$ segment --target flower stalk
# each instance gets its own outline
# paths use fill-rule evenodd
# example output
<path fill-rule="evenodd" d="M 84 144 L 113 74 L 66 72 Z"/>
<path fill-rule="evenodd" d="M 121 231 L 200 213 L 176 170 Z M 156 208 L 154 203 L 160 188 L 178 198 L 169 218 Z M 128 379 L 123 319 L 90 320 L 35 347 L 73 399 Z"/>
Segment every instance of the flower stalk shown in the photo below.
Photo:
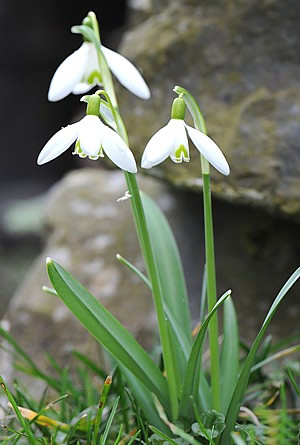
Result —
<path fill-rule="evenodd" d="M 209 161 L 200 153 L 202 180 L 203 178 L 203 192 L 204 214 L 205 238 L 205 248 L 207 279 L 207 305 L 208 314 L 217 302 L 216 283 L 214 241 L 212 208 Z M 218 317 L 216 312 L 211 319 L 209 326 L 209 343 L 211 359 L 211 384 L 214 409 L 217 411 L 221 410 L 220 375 L 220 364 L 218 338 Z M 188 91 L 183 88 L 177 86 L 173 89 L 181 97 L 185 100 L 194 121 L 195 128 L 207 135 L 205 122 L 198 105 L 193 97 Z"/>
<path fill-rule="evenodd" d="M 179 374 L 171 345 L 169 333 L 168 320 L 165 314 L 163 306 L 163 298 L 158 273 L 149 232 L 147 225 L 141 197 L 135 174 L 124 171 L 128 189 L 131 196 L 131 202 L 134 220 L 140 246 L 145 262 L 148 275 L 151 281 L 152 291 L 157 318 L 167 379 L 172 419 L 176 419 L 178 414 L 178 398 L 180 387 L 179 378 Z M 99 45 L 96 45 L 103 82 L 103 86 L 106 93 L 106 97 L 110 103 L 112 113 L 116 122 L 118 134 L 122 137 L 124 141 L 128 144 L 128 136 L 122 118 L 118 112 L 116 96 L 109 68 L 101 51 L 100 40 L 99 36 Z M 87 16 L 91 18 L 93 28 L 98 38 L 99 34 L 97 19 L 94 13 L 90 12 Z"/>
<path fill-rule="evenodd" d="M 118 105 L 114 87 L 111 73 L 109 69 L 104 56 L 101 49 L 101 41 L 98 22 L 95 13 L 92 11 L 90 11 L 87 16 L 90 20 L 91 24 L 91 28 L 92 28 L 95 34 L 98 44 L 96 44 L 96 48 L 97 52 L 99 66 L 102 77 L 102 81 L 104 88 L 108 94 L 110 98 L 114 108 L 118 109 Z"/>

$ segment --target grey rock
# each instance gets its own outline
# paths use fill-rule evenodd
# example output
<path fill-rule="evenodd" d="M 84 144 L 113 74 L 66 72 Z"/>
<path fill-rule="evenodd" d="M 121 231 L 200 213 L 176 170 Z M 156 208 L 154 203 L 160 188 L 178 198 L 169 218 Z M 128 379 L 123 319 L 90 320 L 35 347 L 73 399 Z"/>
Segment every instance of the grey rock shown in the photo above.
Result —
<path fill-rule="evenodd" d="M 46 351 L 54 355 L 59 362 L 66 365 L 72 363 L 72 350 L 77 348 L 86 353 L 95 356 L 95 342 L 59 299 L 42 291 L 42 285 L 49 285 L 45 264 L 45 260 L 48 255 L 68 270 L 116 316 L 144 346 L 149 348 L 152 343 L 152 334 L 155 321 L 151 297 L 145 285 L 125 267 L 116 260 L 115 253 L 120 253 L 143 270 L 143 262 L 140 254 L 131 216 L 130 201 L 116 202 L 126 192 L 126 184 L 123 174 L 119 171 L 105 171 L 90 169 L 83 169 L 71 173 L 51 189 L 44 203 L 45 215 L 45 224 L 48 229 L 46 246 L 11 300 L 5 318 L 17 340 L 42 368 L 47 368 Z M 168 206 L 173 205 L 166 192 L 167 188 L 150 179 L 145 178 L 141 181 L 144 190 L 160 196 L 161 202 Z"/>
<path fill-rule="evenodd" d="M 49 364 L 45 353 L 51 353 L 61 365 L 73 366 L 72 350 L 77 349 L 95 359 L 99 352 L 96 343 L 58 298 L 43 293 L 41 289 L 44 284 L 49 285 L 46 273 L 45 258 L 50 256 L 68 270 L 98 298 L 138 339 L 147 349 L 152 346 L 155 317 L 150 292 L 135 276 L 115 259 L 115 254 L 120 253 L 143 270 L 143 265 L 131 217 L 130 201 L 116 202 L 126 192 L 126 184 L 122 172 L 87 169 L 83 169 L 70 173 L 52 188 L 44 203 L 46 232 L 46 246 L 11 300 L 3 322 L 19 343 L 42 369 L 49 370 Z M 248 342 L 255 336 L 267 311 L 281 286 L 297 266 L 300 252 L 299 225 L 294 223 L 267 215 L 263 211 L 214 200 L 216 261 L 218 296 L 231 287 L 239 319 L 241 337 Z M 138 179 L 141 189 L 152 195 L 166 214 L 175 233 L 183 261 L 194 322 L 196 322 L 199 314 L 199 299 L 204 261 L 204 238 L 202 216 L 202 199 L 199 194 L 171 189 L 165 184 L 139 175 Z M 300 312 L 297 289 L 293 289 L 288 295 L 272 325 L 270 332 L 280 339 L 297 331 Z M 0 349 L 1 374 L 10 382 L 13 375 L 11 357 Z M 22 375 L 22 383 L 26 382 L 31 391 L 42 391 L 36 379 L 27 379 Z M 103 356 L 99 365 L 106 366 Z"/>
<path fill-rule="evenodd" d="M 207 122 L 208 133 L 218 144 L 224 152 L 231 167 L 231 176 L 224 177 L 212 168 L 213 188 L 215 195 L 225 200 L 252 204 L 300 220 L 300 152 L 299 147 L 300 125 L 300 104 L 299 81 L 300 77 L 299 32 L 300 6 L 299 2 L 292 0 L 283 3 L 278 0 L 226 1 L 195 1 L 183 0 L 159 2 L 153 0 L 150 6 L 148 18 L 126 34 L 119 50 L 141 67 L 152 91 L 152 99 L 146 102 L 139 101 L 120 88 L 120 104 L 129 133 L 132 149 L 140 155 L 151 136 L 169 120 L 171 103 L 174 97 L 172 89 L 175 84 L 189 89 L 199 102 Z M 184 165 L 174 165 L 169 159 L 148 173 L 164 178 L 179 187 L 198 190 L 201 186 L 197 150 L 191 148 L 191 163 Z"/>

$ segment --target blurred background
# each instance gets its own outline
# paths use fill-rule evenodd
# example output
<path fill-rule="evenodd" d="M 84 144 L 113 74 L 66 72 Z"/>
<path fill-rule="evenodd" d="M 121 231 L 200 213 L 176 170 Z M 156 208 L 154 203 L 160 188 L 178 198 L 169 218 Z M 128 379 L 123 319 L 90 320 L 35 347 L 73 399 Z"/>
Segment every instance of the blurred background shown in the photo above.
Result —
<path fill-rule="evenodd" d="M 104 164 L 76 158 L 68 151 L 57 160 L 41 167 L 36 164 L 37 155 L 48 139 L 61 127 L 78 119 L 84 108 L 77 96 L 70 96 L 57 103 L 48 103 L 47 96 L 49 82 L 56 68 L 62 60 L 81 45 L 81 37 L 70 33 L 71 26 L 80 23 L 89 10 L 94 10 L 100 20 L 102 43 L 113 49 L 117 49 L 135 63 L 143 72 L 152 92 L 152 99 L 146 103 L 135 97 L 116 84 L 121 109 L 129 131 L 131 145 L 138 159 L 149 137 L 169 120 L 173 85 L 178 84 L 190 89 L 201 102 L 209 132 L 225 152 L 232 170 L 230 177 L 225 178 L 213 171 L 213 184 L 219 293 L 232 287 L 246 336 L 253 335 L 280 287 L 299 264 L 300 241 L 299 232 L 300 210 L 300 51 L 300 3 L 296 0 L 253 0 L 246 2 L 239 0 L 123 0 L 104 2 L 75 0 L 70 3 L 56 0 L 21 2 L 14 0 L 2 0 L 0 7 L 1 56 L 0 84 L 1 88 L 0 239 L 0 317 L 7 311 L 9 301 L 14 293 L 19 310 L 32 293 L 38 301 L 45 280 L 44 259 L 61 235 L 58 257 L 89 287 L 94 286 L 99 296 L 117 294 L 122 287 L 122 281 L 112 265 L 106 268 L 108 284 L 116 277 L 120 287 L 107 287 L 89 278 L 107 259 L 92 263 L 88 271 L 75 263 L 74 255 L 65 245 L 74 241 L 73 251 L 85 258 L 82 234 L 89 241 L 86 229 L 94 207 L 105 208 L 108 215 L 117 215 L 116 210 L 105 207 L 99 196 L 81 196 L 83 186 L 93 189 L 98 179 L 84 168 L 93 170 Z M 194 314 L 198 311 L 203 265 L 203 244 L 201 186 L 197 153 L 191 148 L 192 163 L 178 166 L 168 162 L 149 173 L 157 179 L 141 179 L 143 187 L 153 194 L 167 214 L 178 239 L 188 283 Z M 272 332 L 289 334 L 298 330 L 299 310 L 299 285 L 291 294 L 275 324 Z M 116 171 L 114 175 L 113 197 L 109 196 L 114 202 L 126 190 Z M 127 240 L 114 233 L 115 239 L 130 252 L 137 241 L 131 236 Z M 98 239 L 99 252 L 111 242 L 108 223 L 104 238 Z M 73 173 L 56 186 L 47 199 L 46 192 L 69 171 L 81 169 L 77 176 Z M 30 317 L 17 320 L 20 339 Z M 76 232 L 74 221 L 84 215 L 81 235 Z M 59 323 L 66 319 L 56 312 L 50 316 Z M 22 282 L 26 272 L 38 256 L 26 282 Z M 90 202 L 90 207 L 76 201 L 76 197 Z M 63 220 L 62 211 L 70 209 L 67 220 Z M 113 243 L 111 256 L 119 250 Z M 8 318 L 14 323 L 11 308 Z M 103 188 L 102 195 L 111 193 Z M 33 280 L 38 282 L 33 292 Z"/>
<path fill-rule="evenodd" d="M 42 241 L 40 236 L 41 220 L 41 200 L 32 198 L 40 196 L 44 192 L 67 171 L 75 167 L 77 161 L 69 152 L 60 158 L 59 163 L 51 163 L 41 168 L 36 165 L 37 155 L 50 136 L 74 119 L 76 112 L 84 112 L 84 108 L 78 97 L 70 96 L 58 103 L 49 103 L 47 99 L 48 88 L 52 76 L 60 62 L 81 45 L 82 38 L 69 32 L 72 25 L 80 24 L 89 10 L 94 10 L 101 19 L 101 31 L 103 42 L 112 49 L 117 47 L 125 28 L 127 13 L 126 1 L 119 0 L 112 6 L 113 2 L 81 1 L 75 0 L 70 4 L 55 0 L 41 2 L 36 0 L 25 3 L 14 0 L 2 0 L 0 7 L 0 19 L 2 36 L 0 82 L 2 94 L 1 120 L 2 148 L 0 168 L 1 193 L 0 200 L 0 271 L 1 284 L 0 297 L 0 314 L 4 312 L 8 300 L 27 269 L 42 248 Z"/>

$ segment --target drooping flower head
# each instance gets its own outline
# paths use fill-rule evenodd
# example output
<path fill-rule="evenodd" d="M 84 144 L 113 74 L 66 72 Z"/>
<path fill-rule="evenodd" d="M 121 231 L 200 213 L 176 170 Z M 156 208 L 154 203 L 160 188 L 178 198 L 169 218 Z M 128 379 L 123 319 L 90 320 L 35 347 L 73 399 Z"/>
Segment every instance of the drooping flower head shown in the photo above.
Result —
<path fill-rule="evenodd" d="M 63 128 L 53 135 L 43 148 L 38 157 L 37 162 L 40 166 L 54 159 L 64 153 L 76 140 L 74 153 L 83 158 L 88 157 L 93 160 L 97 160 L 105 154 L 110 158 L 112 162 L 120 168 L 131 173 L 136 173 L 137 169 L 134 157 L 131 151 L 123 139 L 113 130 L 99 120 L 100 98 L 97 94 L 93 94 L 89 98 L 87 109 L 87 115 L 78 122 Z"/>
<path fill-rule="evenodd" d="M 183 161 L 187 162 L 190 160 L 187 133 L 195 146 L 199 151 L 209 162 L 213 166 L 224 175 L 229 175 L 230 171 L 229 166 L 222 152 L 215 142 L 205 134 L 198 130 L 188 125 L 184 121 L 186 107 L 184 99 L 178 97 L 173 102 L 171 118 L 167 125 L 156 132 L 147 144 L 143 154 L 141 164 L 142 168 L 149 169 L 162 162 L 169 156 L 173 162 L 178 163 Z"/>
<path fill-rule="evenodd" d="M 54 74 L 49 87 L 48 98 L 51 102 L 59 101 L 71 93 L 76 94 L 84 94 L 95 86 L 102 84 L 102 78 L 99 67 L 97 51 L 93 43 L 88 41 L 84 41 L 78 50 L 74 52 L 63 61 L 58 67 Z M 149 89 L 143 78 L 139 72 L 129 60 L 117 53 L 101 45 L 101 49 L 104 56 L 110 69 L 122 85 L 135 95 L 143 99 L 149 99 L 151 94 Z"/>

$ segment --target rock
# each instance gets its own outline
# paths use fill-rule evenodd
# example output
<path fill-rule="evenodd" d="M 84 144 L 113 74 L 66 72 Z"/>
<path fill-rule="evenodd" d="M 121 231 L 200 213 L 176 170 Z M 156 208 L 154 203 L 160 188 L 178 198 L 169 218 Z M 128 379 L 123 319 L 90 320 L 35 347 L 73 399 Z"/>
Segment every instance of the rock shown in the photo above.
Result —
<path fill-rule="evenodd" d="M 119 87 L 121 110 L 128 129 L 131 146 L 140 156 L 150 137 L 169 120 L 171 104 L 174 97 L 172 89 L 175 84 L 189 89 L 199 102 L 207 122 L 208 133 L 219 145 L 225 153 L 231 167 L 231 176 L 224 177 L 212 168 L 213 190 L 216 196 L 229 201 L 248 203 L 300 220 L 300 160 L 299 151 L 300 129 L 299 54 L 300 34 L 299 30 L 300 4 L 294 0 L 283 2 L 276 0 L 243 2 L 182 0 L 158 2 L 153 0 L 148 9 L 148 19 L 126 33 L 120 51 L 141 67 L 152 91 L 151 101 L 139 101 Z M 169 160 L 148 172 L 181 187 L 198 190 L 201 186 L 197 151 L 192 147 L 190 164 L 176 165 Z"/>
<path fill-rule="evenodd" d="M 46 352 L 52 353 L 60 363 L 71 364 L 72 350 L 77 348 L 90 355 L 95 354 L 95 342 L 60 300 L 43 292 L 41 286 L 50 284 L 46 274 L 45 257 L 50 256 L 68 270 L 100 300 L 137 338 L 148 349 L 152 343 L 152 334 L 155 321 L 151 297 L 148 290 L 140 280 L 116 260 L 116 253 L 122 254 L 137 266 L 143 269 L 143 263 L 139 250 L 131 216 L 130 201 L 116 202 L 126 192 L 126 184 L 121 171 L 102 171 L 91 169 L 84 169 L 70 173 L 60 182 L 52 188 L 45 202 L 45 223 L 48 228 L 47 242 L 43 251 L 11 300 L 5 319 L 17 340 L 42 368 L 47 368 Z M 150 179 L 145 178 L 141 180 L 144 191 L 151 190 L 152 194 L 160 196 L 159 201 L 165 206 L 172 206 L 172 198 L 166 193 L 167 188 Z"/>
<path fill-rule="evenodd" d="M 45 266 L 45 257 L 50 256 L 68 270 L 98 298 L 138 339 L 147 348 L 151 346 L 155 321 L 152 301 L 149 291 L 135 276 L 114 258 L 118 252 L 143 270 L 143 264 L 133 226 L 129 200 L 121 202 L 116 202 L 127 190 L 122 172 L 87 169 L 82 169 L 70 173 L 52 188 L 44 204 L 46 225 L 48 229 L 46 246 L 11 301 L 5 316 L 5 321 L 11 332 L 32 358 L 44 369 L 48 366 L 45 352 L 51 353 L 60 363 L 70 365 L 72 361 L 72 349 L 77 349 L 95 358 L 95 342 L 59 299 L 42 292 L 41 287 L 49 284 Z M 300 252 L 299 225 L 266 215 L 262 211 L 214 200 L 216 263 L 219 296 L 231 287 L 239 318 L 242 338 L 248 341 L 256 334 L 267 311 L 281 286 L 297 266 Z M 141 189 L 152 195 L 164 211 L 174 231 L 183 260 L 193 317 L 196 323 L 199 312 L 199 299 L 204 261 L 204 237 L 202 219 L 202 200 L 199 195 L 182 191 L 172 191 L 165 185 L 156 180 L 139 175 L 138 179 Z M 299 317 L 298 295 L 295 289 L 289 295 L 272 330 L 275 335 L 288 335 L 296 331 Z M 11 361 L 0 355 L 0 362 L 7 365 L 8 371 L 2 366 L 1 374 L 10 375 Z"/>

